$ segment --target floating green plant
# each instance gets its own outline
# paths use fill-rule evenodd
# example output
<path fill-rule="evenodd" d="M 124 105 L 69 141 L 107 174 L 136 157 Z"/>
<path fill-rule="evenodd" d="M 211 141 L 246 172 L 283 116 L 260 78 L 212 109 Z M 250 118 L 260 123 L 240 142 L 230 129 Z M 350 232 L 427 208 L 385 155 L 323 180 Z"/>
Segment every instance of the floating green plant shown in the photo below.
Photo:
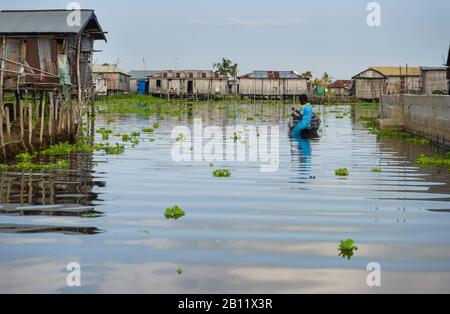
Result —
<path fill-rule="evenodd" d="M 372 172 L 377 173 L 381 173 L 382 171 L 382 169 L 380 168 L 376 168 L 372 169 Z"/>
<path fill-rule="evenodd" d="M 160 126 L 161 125 L 157 122 L 156 121 L 153 125 L 154 130 L 155 129 L 158 129 Z"/>
<path fill-rule="evenodd" d="M 214 163 L 210 163 L 209 166 L 210 167 L 214 167 Z"/>
<path fill-rule="evenodd" d="M 340 168 L 342 169 L 337 169 L 335 172 L 336 176 L 349 176 L 349 172 L 347 168 Z"/>
<path fill-rule="evenodd" d="M 409 143 L 421 145 L 427 145 L 431 143 L 431 141 L 427 139 L 421 137 L 415 136 L 417 137 L 413 137 L 406 140 Z"/>
<path fill-rule="evenodd" d="M 346 258 L 349 260 L 353 257 L 354 253 L 354 251 L 358 251 L 358 247 L 357 247 L 352 239 L 349 239 L 340 241 L 338 249 L 339 251 L 339 256 L 343 256 L 341 257 Z"/>
<path fill-rule="evenodd" d="M 428 156 L 421 154 L 417 159 L 417 163 L 420 165 L 426 165 L 445 166 L 449 166 L 450 168 L 450 151 L 447 155 L 443 156 Z"/>
<path fill-rule="evenodd" d="M 154 133 L 154 129 L 152 128 L 145 128 L 141 131 L 144 133 Z"/>
<path fill-rule="evenodd" d="M 177 220 L 182 217 L 185 216 L 185 212 L 177 205 L 173 206 L 175 207 L 170 208 L 166 208 L 165 213 L 166 220 L 167 219 L 173 219 Z"/>
<path fill-rule="evenodd" d="M 67 143 L 58 143 L 60 144 L 53 145 L 48 148 L 47 149 L 40 152 L 41 157 L 42 156 L 61 156 L 70 155 L 76 153 L 80 151 L 80 147 L 77 145 L 75 145 Z"/>
<path fill-rule="evenodd" d="M 81 216 L 81 218 L 92 219 L 100 217 L 97 214 L 93 213 L 84 213 L 86 214 L 81 214 L 80 218 Z"/>
<path fill-rule="evenodd" d="M 65 160 L 62 160 L 55 163 L 41 164 L 37 164 L 32 162 L 28 160 L 29 161 L 21 161 L 15 164 L 11 165 L 0 165 L 0 170 L 4 171 L 11 170 L 30 171 L 41 170 L 62 169 L 68 169 L 70 166 L 69 162 Z"/>
<path fill-rule="evenodd" d="M 110 145 L 109 143 L 107 144 L 97 144 L 95 145 L 95 149 L 98 151 L 103 151 L 107 154 L 110 155 L 119 155 L 125 152 L 125 146 L 117 143 L 114 145 Z"/>
<path fill-rule="evenodd" d="M 16 156 L 16 159 L 23 162 L 28 161 L 30 161 L 33 157 L 30 153 L 26 152 L 22 153 L 21 153 Z"/>
<path fill-rule="evenodd" d="M 185 134 L 181 133 L 177 136 L 177 137 L 176 141 L 178 142 L 182 142 L 186 141 L 187 138 Z"/>
<path fill-rule="evenodd" d="M 226 169 L 218 169 L 214 171 L 213 174 L 214 177 L 231 177 L 231 171 Z"/>
<path fill-rule="evenodd" d="M 180 265 L 180 267 L 178 267 L 177 272 L 180 276 L 183 272 L 183 269 Z"/>

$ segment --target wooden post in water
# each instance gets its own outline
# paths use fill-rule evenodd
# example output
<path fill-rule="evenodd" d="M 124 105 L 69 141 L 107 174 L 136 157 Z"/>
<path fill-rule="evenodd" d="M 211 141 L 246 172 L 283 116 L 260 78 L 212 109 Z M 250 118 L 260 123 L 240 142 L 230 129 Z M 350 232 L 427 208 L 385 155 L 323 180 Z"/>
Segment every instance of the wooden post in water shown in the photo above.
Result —
<path fill-rule="evenodd" d="M 51 144 L 53 144 L 52 141 L 53 126 L 54 112 L 54 105 L 53 92 L 49 92 L 49 106 L 48 125 L 48 133 Z"/>
<path fill-rule="evenodd" d="M 34 149 L 34 147 L 32 142 L 33 130 L 33 105 L 29 103 L 28 106 L 28 128 L 29 128 L 28 132 L 29 138 L 28 137 L 29 142 L 29 146 L 30 146 L 32 152 Z"/>
<path fill-rule="evenodd" d="M 23 103 L 19 98 L 19 115 L 20 133 L 20 140 L 22 145 L 26 148 L 25 142 L 24 139 L 24 110 Z M 27 90 L 25 91 L 26 99 L 28 99 L 28 94 Z"/>
<path fill-rule="evenodd" d="M 81 126 L 81 122 L 83 114 L 83 106 L 82 91 L 81 72 L 80 65 L 81 59 L 80 61 L 81 55 L 81 43 L 82 39 L 81 32 L 78 36 L 77 49 L 77 77 L 78 107 L 78 113 L 77 111 L 78 116 L 77 116 L 75 124 L 77 125 L 75 131 L 76 133 L 79 129 L 80 124 Z M 69 112 L 73 112 L 72 108 Z"/>
<path fill-rule="evenodd" d="M 6 128 L 7 134 L 9 138 L 11 137 L 11 133 L 10 120 L 10 115 L 9 108 L 7 107 L 5 107 L 5 118 Z"/>
<path fill-rule="evenodd" d="M 45 120 L 45 102 L 43 98 L 43 95 L 41 93 L 41 104 L 40 115 L 41 113 L 40 122 L 40 145 L 44 144 L 43 143 L 44 124 Z"/>
<path fill-rule="evenodd" d="M 6 159 L 6 149 L 4 137 L 3 130 L 3 111 L 1 111 L 0 114 L 0 144 L 2 147 L 3 155 L 5 161 Z"/>

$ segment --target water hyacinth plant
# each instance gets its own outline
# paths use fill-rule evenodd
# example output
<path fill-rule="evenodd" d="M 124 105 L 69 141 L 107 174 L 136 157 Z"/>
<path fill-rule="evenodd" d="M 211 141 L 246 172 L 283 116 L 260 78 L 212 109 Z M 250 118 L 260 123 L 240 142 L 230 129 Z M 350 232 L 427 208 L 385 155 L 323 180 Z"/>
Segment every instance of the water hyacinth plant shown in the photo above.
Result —
<path fill-rule="evenodd" d="M 335 172 L 336 176 L 349 176 L 349 172 L 347 168 L 340 168 L 342 169 L 337 169 Z"/>
<path fill-rule="evenodd" d="M 168 219 L 172 219 L 177 220 L 182 217 L 185 216 L 185 212 L 177 205 L 173 206 L 175 207 L 170 208 L 166 208 L 165 213 L 165 218 Z"/>
<path fill-rule="evenodd" d="M 231 177 L 231 171 L 227 169 L 218 169 L 214 171 L 213 174 L 214 177 Z"/>
<path fill-rule="evenodd" d="M 354 251 L 358 251 L 358 247 L 357 247 L 352 239 L 346 239 L 348 240 L 344 240 L 340 241 L 339 248 L 338 246 L 339 256 L 341 256 L 349 260 L 353 257 L 354 253 Z"/>

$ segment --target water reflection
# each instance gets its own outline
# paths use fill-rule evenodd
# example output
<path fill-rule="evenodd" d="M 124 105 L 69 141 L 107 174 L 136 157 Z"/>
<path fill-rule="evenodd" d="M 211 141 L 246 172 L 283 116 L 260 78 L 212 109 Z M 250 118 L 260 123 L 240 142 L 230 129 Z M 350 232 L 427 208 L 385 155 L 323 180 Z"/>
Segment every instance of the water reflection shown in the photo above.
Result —
<path fill-rule="evenodd" d="M 381 292 L 450 291 L 450 255 L 449 174 L 432 168 L 421 168 L 414 163 L 418 153 L 433 154 L 436 149 L 428 145 L 414 145 L 398 139 L 377 138 L 364 128 L 362 119 L 378 112 L 346 107 L 319 107 L 325 131 L 319 140 L 292 139 L 288 137 L 287 123 L 291 105 L 202 105 L 194 104 L 182 108 L 178 114 L 99 116 L 98 126 L 113 130 L 114 135 L 140 131 L 158 122 L 160 126 L 152 135 L 142 134 L 142 142 L 133 149 L 129 144 L 123 156 L 94 155 L 93 160 L 72 162 L 71 170 L 34 175 L 1 173 L 0 237 L 0 291 L 16 291 L 80 292 L 65 287 L 66 274 L 62 271 L 68 262 L 83 260 L 83 292 L 191 292 L 196 293 L 259 292 L 264 293 L 301 292 L 372 292 L 366 285 L 366 265 L 377 260 L 383 267 L 384 278 Z M 254 164 L 217 162 L 214 167 L 232 169 L 232 177 L 222 180 L 212 177 L 209 162 L 175 163 L 170 158 L 173 141 L 170 136 L 174 126 L 182 124 L 192 128 L 192 118 L 202 118 L 205 125 L 276 125 L 280 125 L 280 170 L 274 173 L 262 174 Z M 337 242 L 350 238 L 357 242 L 359 250 L 350 261 L 338 257 Z M 163 210 L 176 204 L 186 210 L 186 216 L 177 221 L 166 221 Z M 344 180 L 335 177 L 335 169 L 346 167 L 351 175 Z M 84 218 L 101 212 L 103 216 L 92 219 Z M 179 266 L 184 268 L 183 276 L 176 273 Z M 381 173 L 372 173 L 374 167 L 383 169 Z M 111 136 L 111 145 L 121 140 Z"/>

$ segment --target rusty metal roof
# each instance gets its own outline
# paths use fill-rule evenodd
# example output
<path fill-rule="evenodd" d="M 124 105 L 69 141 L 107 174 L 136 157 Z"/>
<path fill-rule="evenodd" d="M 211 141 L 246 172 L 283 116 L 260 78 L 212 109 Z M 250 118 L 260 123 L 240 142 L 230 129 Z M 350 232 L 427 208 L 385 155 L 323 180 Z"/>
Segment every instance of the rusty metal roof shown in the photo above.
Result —
<path fill-rule="evenodd" d="M 67 22 L 70 17 L 69 15 L 75 11 L 71 10 L 4 10 L 0 11 L 0 34 L 37 34 L 80 33 L 89 25 L 89 29 L 96 30 L 96 39 L 106 39 L 101 27 L 93 10 L 85 10 L 80 10 L 80 24 L 78 25 L 72 26 Z"/>
<path fill-rule="evenodd" d="M 350 88 L 352 85 L 352 80 L 336 80 L 336 81 L 329 85 L 328 87 L 331 88 Z"/>
<path fill-rule="evenodd" d="M 253 72 L 240 77 L 241 78 L 246 78 L 267 79 L 295 79 L 300 78 L 309 79 L 307 78 L 302 76 L 297 73 L 298 72 L 292 71 L 253 71 Z"/>

